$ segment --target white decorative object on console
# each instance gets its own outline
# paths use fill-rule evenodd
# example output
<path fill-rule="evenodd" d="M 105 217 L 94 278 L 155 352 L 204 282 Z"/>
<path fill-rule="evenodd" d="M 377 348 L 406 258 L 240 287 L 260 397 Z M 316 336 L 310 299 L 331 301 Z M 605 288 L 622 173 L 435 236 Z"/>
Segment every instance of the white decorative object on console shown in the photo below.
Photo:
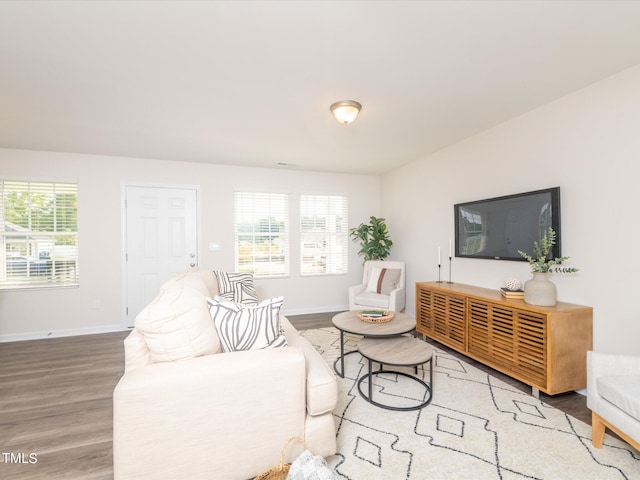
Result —
<path fill-rule="evenodd" d="M 517 279 L 513 278 L 507 278 L 505 282 L 505 288 L 506 288 L 511 291 L 515 291 L 519 290 L 523 287 L 522 286 L 521 282 Z"/>

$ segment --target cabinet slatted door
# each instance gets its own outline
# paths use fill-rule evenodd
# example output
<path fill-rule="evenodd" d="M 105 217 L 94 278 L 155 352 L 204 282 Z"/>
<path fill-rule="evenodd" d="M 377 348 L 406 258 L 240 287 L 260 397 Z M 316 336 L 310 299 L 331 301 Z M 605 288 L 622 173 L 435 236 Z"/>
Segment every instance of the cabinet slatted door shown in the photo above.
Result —
<path fill-rule="evenodd" d="M 433 292 L 426 290 L 418 290 L 416 297 L 416 313 L 417 327 L 420 331 L 433 333 L 434 329 L 434 323 L 432 314 L 433 308 Z"/>
<path fill-rule="evenodd" d="M 492 349 L 492 343 L 490 317 L 486 303 L 469 302 L 469 319 L 468 342 L 468 351 L 481 358 L 488 359 L 493 359 Z"/>
<path fill-rule="evenodd" d="M 417 296 L 417 330 L 455 349 L 465 348 L 466 331 L 465 322 L 465 298 L 456 296 L 447 295 L 443 295 L 427 290 L 421 290 Z"/>
<path fill-rule="evenodd" d="M 465 297 L 448 296 L 447 299 L 448 304 L 447 317 L 447 330 L 446 335 L 453 343 L 458 348 L 466 348 L 466 332 L 465 309 Z"/>
<path fill-rule="evenodd" d="M 512 368 L 515 362 L 517 342 L 514 336 L 515 331 L 514 324 L 516 320 L 513 309 L 507 308 L 493 304 L 486 304 L 491 314 L 493 349 L 494 360 Z"/>
<path fill-rule="evenodd" d="M 515 370 L 528 377 L 537 384 L 546 385 L 547 381 L 547 351 L 546 347 L 547 343 L 547 319 L 545 315 L 529 312 L 517 311 L 518 320 L 516 329 L 517 335 L 517 353 Z"/>

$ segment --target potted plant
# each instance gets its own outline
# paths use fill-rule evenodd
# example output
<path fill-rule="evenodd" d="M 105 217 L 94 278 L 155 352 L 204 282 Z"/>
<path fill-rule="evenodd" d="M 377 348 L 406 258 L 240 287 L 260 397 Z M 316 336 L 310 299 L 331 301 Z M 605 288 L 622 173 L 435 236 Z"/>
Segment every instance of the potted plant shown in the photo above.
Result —
<path fill-rule="evenodd" d="M 548 258 L 552 248 L 556 243 L 556 233 L 550 226 L 548 230 L 539 243 L 534 241 L 533 250 L 533 256 L 527 253 L 519 250 L 518 253 L 530 263 L 533 278 L 524 283 L 524 301 L 530 304 L 542 306 L 554 306 L 557 302 L 557 293 L 555 284 L 549 280 L 549 274 L 554 272 L 559 273 L 570 273 L 577 272 L 579 269 L 572 267 L 562 267 L 557 265 L 570 258 L 565 256 L 556 258 Z"/>
<path fill-rule="evenodd" d="M 390 250 L 393 244 L 390 238 L 384 218 L 378 218 L 371 215 L 369 224 L 362 223 L 357 227 L 350 229 L 350 235 L 353 241 L 360 241 L 361 250 L 357 253 L 364 256 L 363 263 L 369 260 L 384 260 L 390 254 Z"/>

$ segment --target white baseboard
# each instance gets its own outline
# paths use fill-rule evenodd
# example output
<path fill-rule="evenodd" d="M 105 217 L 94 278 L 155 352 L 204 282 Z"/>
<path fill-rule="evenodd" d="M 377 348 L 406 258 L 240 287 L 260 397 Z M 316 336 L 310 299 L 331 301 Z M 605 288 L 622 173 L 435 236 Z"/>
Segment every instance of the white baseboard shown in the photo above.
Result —
<path fill-rule="evenodd" d="M 316 307 L 297 309 L 291 309 L 283 310 L 282 314 L 286 316 L 293 315 L 298 315 L 319 313 L 336 312 L 341 312 L 349 309 L 348 305 L 334 305 L 336 306 Z"/>
<path fill-rule="evenodd" d="M 68 329 L 45 332 L 36 332 L 16 334 L 12 334 L 0 335 L 0 343 L 30 340 L 35 340 L 49 338 L 55 338 L 73 336 L 115 332 L 128 330 L 128 328 L 121 324 L 114 325 L 107 325 L 96 327 L 73 329 Z"/>
<path fill-rule="evenodd" d="M 51 338 L 107 333 L 130 330 L 129 328 L 121 324 L 115 324 L 113 325 L 107 325 L 96 327 L 35 332 L 0 335 L 0 343 Z M 348 310 L 348 305 L 334 305 L 336 306 L 316 307 L 285 310 L 281 311 L 283 315 L 297 315 L 318 313 L 337 312 Z"/>

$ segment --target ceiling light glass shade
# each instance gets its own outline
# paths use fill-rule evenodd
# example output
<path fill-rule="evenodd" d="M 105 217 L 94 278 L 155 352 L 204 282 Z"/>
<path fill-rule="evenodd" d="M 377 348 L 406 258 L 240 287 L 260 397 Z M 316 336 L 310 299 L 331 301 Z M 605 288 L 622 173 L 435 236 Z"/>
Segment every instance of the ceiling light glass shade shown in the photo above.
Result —
<path fill-rule="evenodd" d="M 362 107 L 360 103 L 350 100 L 346 100 L 337 102 L 331 105 L 330 109 L 335 117 L 338 121 L 344 124 L 348 124 L 352 122 L 357 116 Z"/>

